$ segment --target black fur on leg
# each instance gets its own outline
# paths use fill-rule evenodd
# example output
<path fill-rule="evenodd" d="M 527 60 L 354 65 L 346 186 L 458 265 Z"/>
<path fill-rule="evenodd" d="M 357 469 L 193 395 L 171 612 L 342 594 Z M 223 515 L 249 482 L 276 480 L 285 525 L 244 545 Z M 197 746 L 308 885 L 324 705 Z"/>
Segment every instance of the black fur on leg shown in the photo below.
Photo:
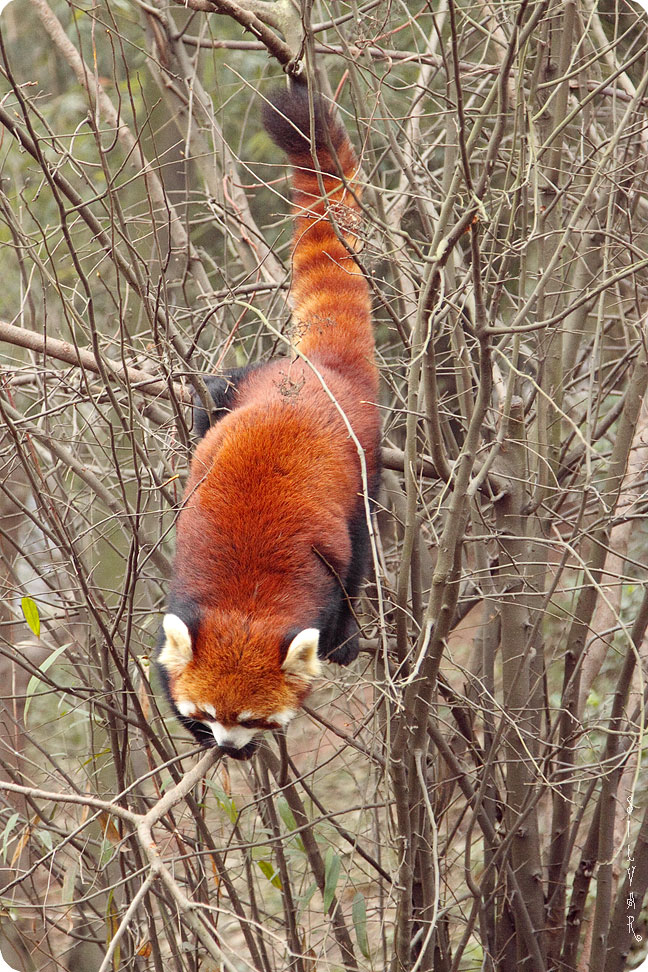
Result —
<path fill-rule="evenodd" d="M 353 615 L 350 603 L 337 577 L 329 600 L 317 619 L 314 625 L 320 632 L 318 651 L 319 657 L 327 661 L 332 661 L 338 664 L 347 665 L 356 658 L 359 650 L 357 634 L 358 628 Z"/>
<path fill-rule="evenodd" d="M 318 654 L 327 660 L 343 665 L 349 665 L 359 654 L 359 629 L 354 612 L 354 606 L 367 573 L 369 561 L 370 545 L 364 500 L 360 497 L 355 511 L 348 524 L 351 546 L 351 560 L 345 576 L 341 577 L 330 563 L 320 555 L 336 582 L 334 592 L 318 624 L 321 633 Z"/>
<path fill-rule="evenodd" d="M 256 365 L 250 365 L 240 368 L 230 369 L 221 376 L 202 376 L 213 401 L 212 416 L 214 422 L 218 421 L 234 407 L 236 394 L 239 385 L 243 378 L 256 368 Z M 193 409 L 193 425 L 192 429 L 195 441 L 199 441 L 211 427 L 210 416 L 204 407 L 196 391 L 192 389 Z"/>
<path fill-rule="evenodd" d="M 335 638 L 337 645 L 327 656 L 327 660 L 343 666 L 347 666 L 356 659 L 360 651 L 359 638 L 360 630 L 347 601 L 344 609 L 339 618 Z"/>

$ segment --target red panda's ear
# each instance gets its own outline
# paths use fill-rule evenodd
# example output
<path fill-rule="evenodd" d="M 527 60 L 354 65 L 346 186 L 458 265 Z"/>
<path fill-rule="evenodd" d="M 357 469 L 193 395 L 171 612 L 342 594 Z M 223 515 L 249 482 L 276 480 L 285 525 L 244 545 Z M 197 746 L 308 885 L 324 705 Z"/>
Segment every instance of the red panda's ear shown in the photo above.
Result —
<path fill-rule="evenodd" d="M 176 614 L 165 614 L 163 621 L 163 628 L 166 639 L 157 660 L 159 664 L 165 667 L 170 674 L 176 677 L 182 673 L 193 657 L 193 652 L 190 633 L 188 627 Z"/>
<path fill-rule="evenodd" d="M 321 673 L 321 663 L 317 653 L 319 638 L 319 631 L 313 628 L 309 628 L 301 631 L 295 636 L 289 645 L 285 659 L 282 665 L 282 670 L 287 674 L 296 676 L 309 683 Z"/>

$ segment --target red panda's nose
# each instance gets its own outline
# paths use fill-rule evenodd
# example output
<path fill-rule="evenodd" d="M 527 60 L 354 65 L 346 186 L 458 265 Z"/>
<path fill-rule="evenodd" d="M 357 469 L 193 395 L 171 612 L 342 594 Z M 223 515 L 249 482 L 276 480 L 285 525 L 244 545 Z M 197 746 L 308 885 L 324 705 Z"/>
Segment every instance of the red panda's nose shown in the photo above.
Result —
<path fill-rule="evenodd" d="M 239 725 L 229 725 L 225 726 L 219 723 L 215 722 L 210 724 L 215 740 L 219 747 L 228 750 L 235 750 L 244 748 L 252 739 L 258 730 L 254 729 L 245 728 Z"/>
<path fill-rule="evenodd" d="M 241 748 L 232 747 L 234 746 L 221 745 L 218 747 L 224 756 L 227 756 L 238 761 L 248 760 L 256 751 L 259 744 L 257 740 L 253 740 Z"/>

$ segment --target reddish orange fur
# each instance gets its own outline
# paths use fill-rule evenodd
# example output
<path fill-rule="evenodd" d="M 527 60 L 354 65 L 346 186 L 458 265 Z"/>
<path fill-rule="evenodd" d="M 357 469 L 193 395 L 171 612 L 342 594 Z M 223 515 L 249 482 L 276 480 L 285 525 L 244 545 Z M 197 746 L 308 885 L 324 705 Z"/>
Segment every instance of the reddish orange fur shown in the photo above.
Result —
<path fill-rule="evenodd" d="M 201 623 L 193 644 L 193 659 L 179 677 L 170 680 L 171 697 L 213 704 L 223 725 L 234 725 L 241 710 L 251 710 L 264 718 L 281 709 L 298 707 L 310 687 L 305 682 L 281 671 L 286 632 L 316 625 L 322 606 L 322 591 L 331 587 L 331 568 L 343 578 L 351 559 L 350 523 L 362 504 L 363 485 L 358 451 L 339 412 L 342 408 L 364 450 L 370 485 L 377 481 L 379 422 L 376 402 L 378 385 L 367 282 L 329 221 L 311 155 L 293 152 L 294 243 L 292 295 L 297 346 L 323 378 L 337 407 L 310 366 L 299 357 L 275 359 L 245 377 L 237 390 L 234 409 L 210 429 L 196 448 L 177 529 L 176 590 L 201 606 Z M 347 224 L 358 208 L 352 195 L 332 173 L 337 168 L 327 150 L 318 149 L 318 160 L 329 205 L 334 206 L 346 238 L 355 242 Z M 358 163 L 346 134 L 336 153 L 346 180 L 353 181 Z"/>

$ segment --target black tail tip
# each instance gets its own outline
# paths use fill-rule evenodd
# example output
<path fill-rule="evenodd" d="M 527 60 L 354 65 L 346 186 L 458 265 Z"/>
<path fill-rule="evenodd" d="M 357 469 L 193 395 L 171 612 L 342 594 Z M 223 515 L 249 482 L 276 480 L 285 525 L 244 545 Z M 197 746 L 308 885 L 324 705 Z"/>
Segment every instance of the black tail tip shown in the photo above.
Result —
<path fill-rule="evenodd" d="M 262 115 L 264 126 L 275 143 L 290 157 L 311 156 L 311 102 L 308 85 L 300 79 L 291 79 L 290 87 L 274 90 L 264 103 Z M 340 148 L 346 138 L 345 130 L 338 120 L 334 109 L 327 107 L 318 93 L 313 91 L 312 103 L 313 131 L 316 151 L 326 151 L 328 147 L 327 132 L 334 150 Z"/>

